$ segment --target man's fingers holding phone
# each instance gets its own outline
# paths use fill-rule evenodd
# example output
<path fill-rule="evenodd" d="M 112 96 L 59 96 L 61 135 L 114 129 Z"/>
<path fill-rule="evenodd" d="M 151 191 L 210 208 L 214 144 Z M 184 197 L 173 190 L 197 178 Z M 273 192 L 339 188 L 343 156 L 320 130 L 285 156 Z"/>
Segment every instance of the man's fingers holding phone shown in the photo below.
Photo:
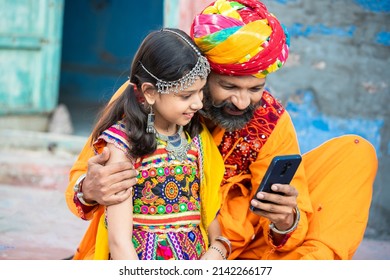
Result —
<path fill-rule="evenodd" d="M 283 193 L 285 197 L 286 196 L 293 196 L 297 197 L 298 196 L 298 192 L 295 187 L 292 186 L 288 184 L 273 184 L 271 187 L 271 189 L 275 192 L 279 193 Z"/>
<path fill-rule="evenodd" d="M 255 196 L 255 198 L 251 200 L 251 205 L 258 210 L 262 210 L 268 212 L 272 211 L 273 212 L 278 212 L 274 206 L 278 205 L 281 206 L 293 207 L 297 202 L 298 191 L 292 186 L 287 184 L 273 184 L 271 189 L 277 193 L 271 192 L 273 193 L 265 192 L 258 192 Z M 268 205 L 272 203 L 274 205 Z"/>

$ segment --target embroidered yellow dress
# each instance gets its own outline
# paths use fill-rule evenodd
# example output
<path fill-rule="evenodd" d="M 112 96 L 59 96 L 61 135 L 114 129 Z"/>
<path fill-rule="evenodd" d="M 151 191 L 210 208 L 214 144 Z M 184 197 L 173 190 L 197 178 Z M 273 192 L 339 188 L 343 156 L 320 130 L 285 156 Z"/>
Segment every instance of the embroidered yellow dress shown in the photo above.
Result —
<path fill-rule="evenodd" d="M 157 150 L 152 154 L 136 159 L 134 166 L 139 172 L 137 184 L 133 186 L 134 191 L 133 200 L 133 236 L 132 240 L 138 256 L 142 260 L 166 259 L 187 260 L 193 260 L 200 259 L 206 249 L 206 244 L 200 228 L 201 220 L 200 177 L 200 170 L 197 164 L 202 154 L 198 152 L 199 138 L 195 136 L 190 142 L 186 157 L 182 161 L 173 157 L 166 151 L 167 142 L 157 138 Z M 105 130 L 94 145 L 98 149 L 110 142 L 127 154 L 129 143 L 125 132 L 127 127 L 121 121 Z M 106 220 L 99 227 L 99 231 L 105 231 L 107 226 Z M 96 257 L 100 256 L 100 249 L 98 245 Z M 214 187 L 218 189 L 218 184 Z"/>

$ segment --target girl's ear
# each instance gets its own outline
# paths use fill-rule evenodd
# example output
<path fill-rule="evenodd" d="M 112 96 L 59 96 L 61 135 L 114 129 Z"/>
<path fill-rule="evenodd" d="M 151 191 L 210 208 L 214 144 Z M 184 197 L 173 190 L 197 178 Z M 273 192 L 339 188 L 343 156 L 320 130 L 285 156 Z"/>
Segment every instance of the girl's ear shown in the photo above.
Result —
<path fill-rule="evenodd" d="M 146 100 L 148 104 L 152 105 L 154 104 L 156 99 L 158 95 L 157 91 L 155 87 L 152 83 L 144 83 L 141 85 L 141 89 Z"/>

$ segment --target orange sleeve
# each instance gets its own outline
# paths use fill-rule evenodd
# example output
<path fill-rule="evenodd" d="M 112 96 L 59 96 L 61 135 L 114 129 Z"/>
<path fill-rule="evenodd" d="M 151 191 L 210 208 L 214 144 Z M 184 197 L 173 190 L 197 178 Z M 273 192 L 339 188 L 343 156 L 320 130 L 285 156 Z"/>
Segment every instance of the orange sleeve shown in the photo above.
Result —
<path fill-rule="evenodd" d="M 292 250 L 302 243 L 306 234 L 308 227 L 306 212 L 312 212 L 304 169 L 303 165 L 300 166 L 293 181 L 290 183 L 299 191 L 298 204 L 301 214 L 301 219 L 298 227 L 284 245 L 276 248 L 272 244 L 271 240 L 268 236 L 269 232 L 269 220 L 261 217 L 253 213 L 249 210 L 250 201 L 255 193 L 261 180 L 264 175 L 269 164 L 274 156 L 279 155 L 300 153 L 297 137 L 290 117 L 286 111 L 281 117 L 269 138 L 258 154 L 256 161 L 252 162 L 249 167 L 251 174 L 239 175 L 229 178 L 226 184 L 221 187 L 223 203 L 218 219 L 222 225 L 223 234 L 231 240 L 233 248 L 233 252 L 229 259 L 262 259 L 267 252 L 265 251 L 276 250 L 283 251 Z M 242 182 L 250 179 L 252 187 L 251 191 L 246 188 Z M 215 133 L 215 140 L 219 136 Z"/>
<path fill-rule="evenodd" d="M 86 219 L 91 219 L 95 208 L 91 207 L 83 207 L 82 212 L 84 213 L 80 213 L 80 208 L 79 210 L 74 202 L 74 192 L 73 188 L 78 178 L 83 174 L 87 173 L 88 162 L 89 158 L 95 155 L 93 148 L 91 145 L 91 136 L 89 136 L 85 144 L 76 161 L 72 167 L 69 174 L 69 183 L 65 192 L 65 196 L 66 202 L 71 212 L 75 215 L 81 218 L 82 214 L 84 214 Z M 115 93 L 109 102 L 111 102 L 121 95 L 129 84 L 126 81 Z"/>
<path fill-rule="evenodd" d="M 300 154 L 299 145 L 296 133 L 290 117 L 287 110 L 282 116 L 270 137 L 259 154 L 257 160 L 251 164 L 250 168 L 252 176 L 251 180 L 252 184 L 252 188 L 251 197 L 255 195 L 256 190 L 262 179 L 273 157 L 277 155 Z M 290 185 L 294 186 L 298 191 L 298 197 L 297 201 L 301 214 L 300 221 L 296 230 L 291 235 L 284 245 L 274 249 L 278 251 L 290 251 L 294 249 L 302 243 L 306 235 L 308 228 L 308 223 L 307 214 L 312 212 L 311 202 L 308 189 L 308 185 L 305 173 L 304 164 L 301 164 L 296 173 Z M 259 218 L 259 225 L 263 232 L 264 237 L 269 235 L 269 228 L 270 220 L 263 218 Z M 274 247 L 270 238 L 266 238 L 266 241 L 269 246 Z"/>

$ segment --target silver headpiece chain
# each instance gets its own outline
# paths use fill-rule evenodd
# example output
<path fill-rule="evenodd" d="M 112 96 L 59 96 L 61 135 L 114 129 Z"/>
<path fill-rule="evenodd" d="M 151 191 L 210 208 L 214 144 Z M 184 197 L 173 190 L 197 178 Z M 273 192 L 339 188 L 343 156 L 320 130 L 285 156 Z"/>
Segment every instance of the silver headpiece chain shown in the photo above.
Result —
<path fill-rule="evenodd" d="M 175 81 L 165 81 L 160 79 L 154 75 L 143 65 L 140 60 L 139 62 L 142 68 L 152 77 L 157 80 L 156 87 L 157 85 L 157 91 L 161 94 L 168 94 L 172 92 L 178 93 L 178 92 L 186 89 L 192 86 L 199 77 L 203 79 L 207 78 L 207 77 L 210 72 L 210 66 L 207 60 L 191 42 L 179 33 L 172 30 L 166 29 L 161 30 L 173 33 L 182 38 L 185 42 L 191 46 L 199 57 L 197 62 L 193 69 L 181 78 Z"/>

